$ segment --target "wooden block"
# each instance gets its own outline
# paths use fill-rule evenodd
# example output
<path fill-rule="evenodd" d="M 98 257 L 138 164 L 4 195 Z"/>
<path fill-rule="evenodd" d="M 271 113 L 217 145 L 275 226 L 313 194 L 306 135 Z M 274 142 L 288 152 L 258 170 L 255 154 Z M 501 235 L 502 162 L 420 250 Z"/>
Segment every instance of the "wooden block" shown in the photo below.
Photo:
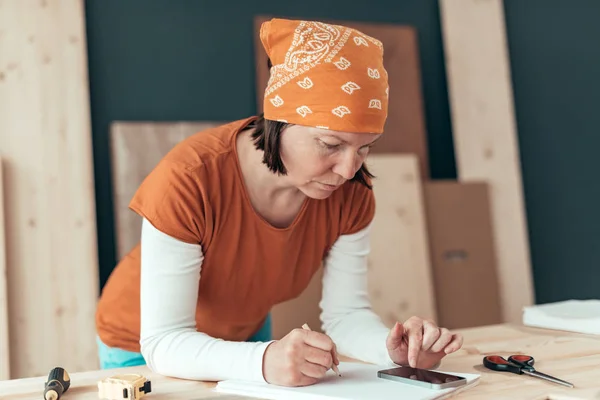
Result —
<path fill-rule="evenodd" d="M 453 181 L 431 181 L 424 184 L 424 189 L 428 230 L 431 253 L 432 270 L 435 287 L 438 321 L 438 325 L 451 329 L 497 324 L 502 321 L 502 314 L 497 273 L 497 264 L 493 236 L 488 186 L 485 182 L 462 183 Z"/>
<path fill-rule="evenodd" d="M 167 153 L 178 143 L 184 139 L 200 131 L 220 125 L 220 122 L 176 122 L 172 123 L 138 122 L 114 122 L 111 128 L 111 147 L 114 212 L 117 255 L 118 259 L 122 259 L 140 240 L 141 225 L 142 221 L 141 217 L 128 208 L 131 199 L 144 179 Z"/>
<path fill-rule="evenodd" d="M 10 379 L 10 355 L 9 326 L 7 282 L 6 253 L 4 206 L 3 175 L 2 160 L 0 158 L 0 380 L 6 380 Z"/>
<path fill-rule="evenodd" d="M 504 320 L 508 322 L 521 322 L 523 307 L 534 303 L 534 295 L 526 219 L 523 196 L 519 150 L 515 122 L 513 98 L 502 1 L 498 0 L 440 0 L 441 15 L 458 174 L 461 181 L 482 180 L 490 185 L 492 216 L 498 259 L 498 268 Z"/>
<path fill-rule="evenodd" d="M 421 77 L 416 30 L 410 26 L 348 21 L 323 20 L 323 22 L 342 25 L 352 27 L 380 40 L 384 47 L 384 65 L 388 73 L 388 79 L 390 88 L 389 111 L 383 136 L 371 150 L 372 154 L 383 153 L 409 153 L 418 154 L 420 175 L 424 179 L 429 177 L 427 138 L 423 106 L 423 98 L 421 90 Z M 260 24 L 272 18 L 265 16 L 257 16 L 255 20 L 254 36 L 255 40 L 255 52 L 257 107 L 259 113 L 263 110 L 264 93 L 269 77 L 269 73 L 266 54 L 259 37 Z"/>
<path fill-rule="evenodd" d="M 88 89 L 84 9 L 82 0 L 55 1 L 8 1 L 0 4 L 0 154 L 5 162 L 5 208 L 11 211 L 5 214 L 8 279 L 9 328 L 12 378 L 44 375 L 59 364 L 71 372 L 94 369 L 98 367 L 94 317 L 98 292 L 98 271 L 90 114 Z"/>
<path fill-rule="evenodd" d="M 402 321 L 414 315 L 436 319 L 435 301 L 429 256 L 429 249 L 422 193 L 422 184 L 418 172 L 418 161 L 415 155 L 395 155 L 371 154 L 367 161 L 367 165 L 376 178 L 373 183 L 377 207 L 372 229 L 371 244 L 371 253 L 368 260 L 368 287 L 373 309 L 390 328 L 395 321 Z M 321 272 L 311 282 L 310 286 L 297 298 L 274 307 L 273 312 L 273 334 L 279 338 L 308 320 L 313 330 L 321 329 L 319 318 L 320 311 L 318 304 L 321 299 Z"/>

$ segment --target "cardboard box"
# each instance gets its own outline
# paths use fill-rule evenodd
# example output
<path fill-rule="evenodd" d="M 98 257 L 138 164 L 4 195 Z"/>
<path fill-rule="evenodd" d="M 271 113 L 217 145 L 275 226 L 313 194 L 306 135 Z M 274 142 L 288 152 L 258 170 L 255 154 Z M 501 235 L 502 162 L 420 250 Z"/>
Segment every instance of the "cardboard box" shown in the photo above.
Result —
<path fill-rule="evenodd" d="M 435 291 L 439 325 L 451 329 L 462 328 L 501 323 L 502 317 L 498 278 L 489 200 L 488 185 L 482 182 L 462 183 L 451 181 L 429 181 L 424 184 L 424 193 Z"/>

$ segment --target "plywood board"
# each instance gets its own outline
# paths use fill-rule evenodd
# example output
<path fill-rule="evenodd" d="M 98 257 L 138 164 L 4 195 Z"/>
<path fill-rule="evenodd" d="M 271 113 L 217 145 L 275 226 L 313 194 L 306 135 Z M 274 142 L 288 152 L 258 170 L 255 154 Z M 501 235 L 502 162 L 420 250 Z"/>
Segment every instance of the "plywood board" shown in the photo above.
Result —
<path fill-rule="evenodd" d="M 8 276 L 8 302 L 10 321 L 11 376 L 15 378 L 47 374 L 51 368 L 60 365 L 73 372 L 98 368 L 94 319 L 98 290 L 98 276 L 92 152 L 88 87 L 84 9 L 82 0 L 59 1 L 4 1 L 0 5 L 0 155 L 5 161 L 5 208 L 10 211 L 5 216 Z"/>
<path fill-rule="evenodd" d="M 7 283 L 6 252 L 4 206 L 3 175 L 2 160 L 0 157 L 0 380 L 5 380 L 10 379 L 10 356 L 8 303 Z"/>
<path fill-rule="evenodd" d="M 391 327 L 395 321 L 402 321 L 414 315 L 426 318 L 436 319 L 435 300 L 431 271 L 428 239 L 421 180 L 419 174 L 417 157 L 413 155 L 378 155 L 369 155 L 367 162 L 369 169 L 376 177 L 373 183 L 377 207 L 371 235 L 371 253 L 369 259 L 369 290 L 374 310 Z"/>
<path fill-rule="evenodd" d="M 368 157 L 367 164 L 376 177 L 373 183 L 377 207 L 372 229 L 371 244 L 371 253 L 368 259 L 368 288 L 374 312 L 381 317 L 385 324 L 391 327 L 395 321 L 402 321 L 414 315 L 436 319 L 435 296 L 431 271 L 428 240 L 421 180 L 418 173 L 418 161 L 416 156 L 408 154 L 399 155 L 373 154 Z M 318 304 L 321 298 L 321 272 L 311 282 L 310 286 L 297 298 L 278 305 L 273 309 L 273 332 L 277 339 L 306 321 L 312 321 L 314 331 L 320 328 Z"/>
<path fill-rule="evenodd" d="M 173 123 L 137 122 L 114 122 L 111 128 L 111 149 L 113 192 L 116 243 L 118 259 L 122 259 L 140 240 L 141 224 L 141 217 L 128 208 L 129 204 L 137 189 L 144 179 L 158 163 L 175 145 L 184 139 L 200 131 L 219 125 L 219 122 L 177 122 Z"/>
<path fill-rule="evenodd" d="M 521 322 L 523 307 L 534 303 L 534 298 L 528 234 L 523 195 L 520 160 L 515 119 L 503 4 L 502 0 L 441 0 L 440 4 L 452 121 L 458 173 L 460 181 L 483 180 L 490 185 L 492 215 L 498 260 L 498 266 L 504 318 L 508 322 Z"/>
<path fill-rule="evenodd" d="M 412 26 L 348 21 L 322 20 L 322 22 L 330 23 L 352 27 L 380 40 L 384 47 L 384 65 L 387 71 L 390 89 L 389 110 L 383 136 L 373 148 L 371 153 L 409 153 L 416 154 L 419 160 L 420 176 L 424 179 L 429 178 L 429 171 L 426 128 L 425 123 L 423 100 L 421 88 L 421 74 L 416 30 Z M 258 113 L 263 111 L 264 92 L 269 78 L 269 73 L 266 54 L 259 37 L 260 25 L 272 17 L 260 16 L 255 18 L 254 30 L 257 104 Z"/>
<path fill-rule="evenodd" d="M 447 181 L 429 181 L 424 184 L 424 195 L 430 246 L 432 270 L 434 281 L 439 325 L 451 329 L 497 324 L 502 321 L 502 312 L 498 284 L 497 263 L 493 237 L 488 186 L 485 182 L 467 182 Z"/>

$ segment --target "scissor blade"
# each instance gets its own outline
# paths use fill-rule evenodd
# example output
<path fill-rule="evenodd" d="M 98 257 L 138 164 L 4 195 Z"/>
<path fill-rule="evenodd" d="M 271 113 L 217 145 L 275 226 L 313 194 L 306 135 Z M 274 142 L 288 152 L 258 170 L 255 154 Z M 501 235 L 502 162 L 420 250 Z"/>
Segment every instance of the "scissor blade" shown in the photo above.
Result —
<path fill-rule="evenodd" d="M 532 376 L 547 380 L 556 383 L 569 387 L 573 388 L 574 386 L 572 383 L 556 378 L 546 374 L 535 371 L 531 372 L 532 371 L 523 370 L 523 373 Z"/>

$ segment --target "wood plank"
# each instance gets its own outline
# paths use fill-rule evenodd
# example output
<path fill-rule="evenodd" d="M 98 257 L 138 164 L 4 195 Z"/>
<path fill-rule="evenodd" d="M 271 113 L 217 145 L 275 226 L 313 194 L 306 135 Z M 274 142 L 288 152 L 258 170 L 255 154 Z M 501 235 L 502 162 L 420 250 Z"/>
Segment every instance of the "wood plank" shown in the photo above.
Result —
<path fill-rule="evenodd" d="M 534 298 L 528 234 L 523 195 L 520 160 L 514 111 L 509 58 L 507 48 L 503 4 L 501 0 L 440 0 L 441 16 L 458 174 L 461 181 L 482 180 L 490 184 L 493 222 L 498 259 L 498 268 L 504 320 L 514 322 L 521 321 L 523 307 L 534 303 Z"/>
<path fill-rule="evenodd" d="M 350 21 L 322 20 L 323 22 L 347 26 L 357 29 L 381 41 L 384 47 L 384 65 L 388 73 L 388 81 L 390 88 L 389 113 L 382 138 L 378 142 L 371 150 L 371 154 L 386 153 L 409 153 L 418 154 L 420 174 L 423 179 L 429 178 L 429 162 L 423 100 L 421 88 L 421 73 L 416 29 L 410 26 Z M 257 16 L 254 21 L 255 56 L 257 103 L 258 113 L 262 112 L 265 90 L 269 76 L 266 53 L 260 41 L 259 35 L 260 25 L 272 17 L 266 16 Z"/>
<path fill-rule="evenodd" d="M 66 0 L 57 2 L 5 1 L 0 4 L 0 154 L 5 160 L 5 207 L 11 212 L 6 214 L 7 248 L 10 328 L 11 376 L 18 377 L 47 374 L 51 368 L 60 365 L 74 372 L 97 368 L 94 316 L 98 292 L 98 275 L 92 153 L 83 0 Z"/>
<path fill-rule="evenodd" d="M 562 400 L 599 398 L 600 390 L 597 383 L 600 378 L 600 370 L 596 367 L 600 361 L 600 336 L 578 334 L 567 332 L 524 327 L 520 324 L 510 325 L 506 324 L 458 330 L 464 337 L 463 349 L 456 353 L 445 358 L 442 367 L 447 370 L 463 370 L 467 368 L 476 369 L 478 373 L 483 373 L 480 385 L 458 397 L 461 399 L 504 398 L 550 399 Z M 489 371 L 482 367 L 482 357 L 495 354 L 507 357 L 513 354 L 527 354 L 535 357 L 535 366 L 539 371 L 573 383 L 576 388 L 569 388 L 546 382 L 540 379 L 528 378 L 511 374 Z"/>
<path fill-rule="evenodd" d="M 6 263 L 7 256 L 6 253 L 5 224 L 4 212 L 5 214 L 4 202 L 3 165 L 3 161 L 0 157 L 0 380 L 5 380 L 10 379 L 10 352 L 8 302 L 7 268 Z"/>
<path fill-rule="evenodd" d="M 137 122 L 114 122 L 111 127 L 111 151 L 113 195 L 117 256 L 120 260 L 139 242 L 142 218 L 128 208 L 131 200 L 143 180 L 163 157 L 178 143 L 184 139 L 200 131 L 219 125 L 219 122 L 177 122 L 173 123 Z"/>
<path fill-rule="evenodd" d="M 431 273 L 424 207 L 422 196 L 422 185 L 418 170 L 418 158 L 414 155 L 406 154 L 400 155 L 372 154 L 368 156 L 367 165 L 376 178 L 373 183 L 377 207 L 372 229 L 371 246 L 371 253 L 368 259 L 368 289 L 374 312 L 381 317 L 384 323 L 391 327 L 395 321 L 403 321 L 411 316 L 416 315 L 426 318 L 436 318 L 435 297 Z M 311 282 L 309 287 L 297 298 L 280 304 L 273 308 L 273 330 L 275 338 L 280 338 L 306 321 L 313 321 L 312 330 L 320 328 L 318 303 L 321 299 L 321 272 Z"/>
<path fill-rule="evenodd" d="M 524 398 L 529 399 L 576 400 L 600 398 L 600 390 L 597 383 L 600 378 L 600 337 L 549 330 L 541 330 L 519 326 L 498 325 L 458 330 L 465 338 L 463 349 L 444 358 L 440 370 L 481 374 L 480 384 L 452 397 L 457 399 Z M 150 396 L 154 399 L 209 399 L 230 400 L 236 398 L 211 391 L 215 383 L 165 377 L 150 371 L 147 366 L 111 370 L 79 372 L 71 375 L 72 385 L 66 395 L 69 400 L 87 400 L 98 399 L 96 381 L 116 374 L 129 373 L 140 373 L 151 380 L 153 390 Z M 482 357 L 488 354 L 499 354 L 505 356 L 513 354 L 532 354 L 536 359 L 536 366 L 540 371 L 574 383 L 576 388 L 567 388 L 535 378 L 491 371 L 482 367 Z M 45 376 L 0 382 L 0 392 L 12 400 L 36 400 L 40 398 Z M 353 361 L 342 356 L 342 361 Z"/>
<path fill-rule="evenodd" d="M 435 295 L 431 270 L 428 238 L 424 206 L 422 183 L 419 174 L 418 158 L 411 154 L 396 155 L 380 154 L 373 154 L 368 157 L 366 164 L 375 177 L 373 183 L 377 209 L 373 224 L 371 238 L 371 253 L 369 257 L 369 292 L 374 310 L 390 328 L 397 321 L 403 321 L 414 315 L 426 318 L 436 319 Z"/>

